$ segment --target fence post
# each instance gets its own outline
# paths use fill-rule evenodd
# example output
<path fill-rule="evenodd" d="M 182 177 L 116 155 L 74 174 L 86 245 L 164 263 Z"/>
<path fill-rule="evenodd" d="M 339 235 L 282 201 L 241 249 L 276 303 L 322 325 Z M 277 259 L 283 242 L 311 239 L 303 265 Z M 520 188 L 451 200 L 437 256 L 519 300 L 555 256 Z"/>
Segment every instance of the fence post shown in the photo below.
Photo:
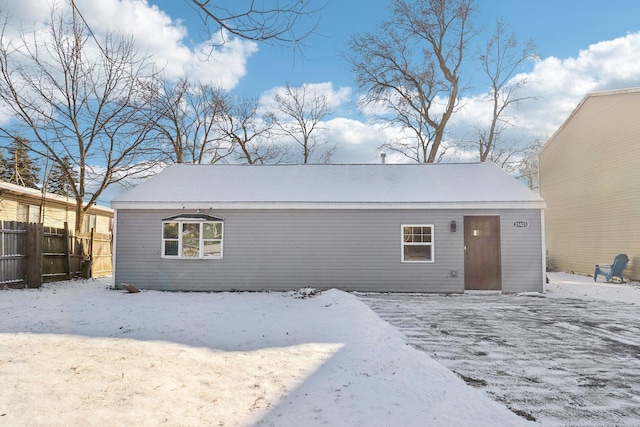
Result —
<path fill-rule="evenodd" d="M 42 282 L 42 276 L 43 270 L 42 266 L 43 258 L 43 243 L 44 231 L 43 224 L 35 223 L 30 223 L 26 225 L 26 274 L 26 283 L 28 288 L 37 288 L 41 286 Z"/>
<path fill-rule="evenodd" d="M 66 279 L 69 280 L 72 278 L 71 271 L 71 254 L 72 246 L 70 240 L 69 233 L 68 222 L 64 221 L 64 242 L 65 262 L 65 267 Z"/>

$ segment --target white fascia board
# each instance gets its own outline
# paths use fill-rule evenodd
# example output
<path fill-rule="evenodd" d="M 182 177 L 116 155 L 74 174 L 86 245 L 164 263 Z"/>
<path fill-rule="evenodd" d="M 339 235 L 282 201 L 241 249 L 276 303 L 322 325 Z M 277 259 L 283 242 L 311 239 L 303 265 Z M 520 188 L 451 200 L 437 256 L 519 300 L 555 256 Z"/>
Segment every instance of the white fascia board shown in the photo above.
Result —
<path fill-rule="evenodd" d="M 439 202 L 417 203 L 359 203 L 345 202 L 341 203 L 313 202 L 197 202 L 129 202 L 121 201 L 112 204 L 112 209 L 134 209 L 157 210 L 163 209 L 172 210 L 186 209 L 235 210 L 363 210 L 391 210 L 460 209 L 542 209 L 546 208 L 546 201 L 536 201 L 464 202 Z"/>

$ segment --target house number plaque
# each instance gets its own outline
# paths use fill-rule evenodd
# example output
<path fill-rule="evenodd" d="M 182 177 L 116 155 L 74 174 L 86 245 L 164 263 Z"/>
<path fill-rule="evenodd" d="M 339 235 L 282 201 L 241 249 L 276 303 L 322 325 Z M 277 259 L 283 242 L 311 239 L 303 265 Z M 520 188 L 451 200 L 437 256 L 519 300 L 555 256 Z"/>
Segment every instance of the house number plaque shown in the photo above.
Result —
<path fill-rule="evenodd" d="M 529 224 L 527 221 L 514 221 L 513 226 L 516 228 L 528 228 Z"/>

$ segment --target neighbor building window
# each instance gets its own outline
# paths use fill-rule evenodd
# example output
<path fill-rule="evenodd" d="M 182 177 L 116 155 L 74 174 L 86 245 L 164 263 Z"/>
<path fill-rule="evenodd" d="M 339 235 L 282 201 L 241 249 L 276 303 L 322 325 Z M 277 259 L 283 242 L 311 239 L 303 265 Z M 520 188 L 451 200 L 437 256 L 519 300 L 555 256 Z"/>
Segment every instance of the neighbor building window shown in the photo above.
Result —
<path fill-rule="evenodd" d="M 96 222 L 97 218 L 95 214 L 86 214 L 83 216 L 82 225 L 82 232 L 88 234 L 93 230 L 95 231 L 96 227 Z"/>
<path fill-rule="evenodd" d="M 433 251 L 433 225 L 402 225 L 402 262 L 434 262 Z"/>
<path fill-rule="evenodd" d="M 17 207 L 17 221 L 22 222 L 36 223 L 40 223 L 40 206 L 36 205 L 31 205 L 23 203 L 19 203 Z"/>
<path fill-rule="evenodd" d="M 222 258 L 223 248 L 223 222 L 221 219 L 212 217 L 205 215 L 193 214 L 195 215 L 186 215 L 165 219 L 162 223 L 162 256 L 166 258 L 205 259 L 217 259 Z"/>

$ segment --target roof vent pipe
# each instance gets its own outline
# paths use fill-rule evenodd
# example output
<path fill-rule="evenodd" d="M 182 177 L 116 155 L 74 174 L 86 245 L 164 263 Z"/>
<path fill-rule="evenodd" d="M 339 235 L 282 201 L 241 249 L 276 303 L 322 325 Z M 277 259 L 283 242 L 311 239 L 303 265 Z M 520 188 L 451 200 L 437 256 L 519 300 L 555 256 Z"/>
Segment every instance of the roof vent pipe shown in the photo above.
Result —
<path fill-rule="evenodd" d="M 380 155 L 381 163 L 384 164 L 385 164 L 386 153 L 384 152 L 382 152 L 378 155 Z"/>

